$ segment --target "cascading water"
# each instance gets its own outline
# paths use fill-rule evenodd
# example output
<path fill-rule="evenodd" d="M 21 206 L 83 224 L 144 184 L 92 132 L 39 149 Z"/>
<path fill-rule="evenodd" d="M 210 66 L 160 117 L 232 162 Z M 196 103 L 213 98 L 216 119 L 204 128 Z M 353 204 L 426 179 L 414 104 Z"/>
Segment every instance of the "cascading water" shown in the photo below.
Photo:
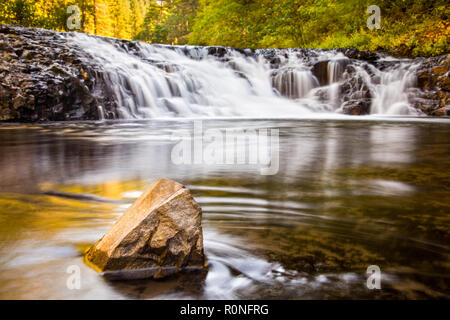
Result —
<path fill-rule="evenodd" d="M 344 71 L 345 66 L 349 63 L 349 59 L 341 55 L 330 58 L 327 65 L 327 71 L 329 90 L 329 102 L 334 108 L 338 108 L 340 106 L 339 95 L 340 84 L 339 81 Z"/>
<path fill-rule="evenodd" d="M 366 103 L 367 111 L 359 113 L 386 114 L 418 114 L 408 101 L 408 90 L 413 87 L 415 80 L 413 62 L 384 59 L 379 66 L 365 61 L 348 58 L 340 52 L 332 51 L 297 49 L 240 50 L 217 47 L 171 46 L 154 45 L 138 42 L 128 42 L 76 33 L 68 35 L 69 41 L 83 51 L 89 64 L 96 66 L 98 80 L 106 83 L 117 106 L 117 118 L 204 117 L 302 117 L 325 112 L 349 113 L 348 108 Z M 99 114 L 104 112 L 99 105 Z"/>

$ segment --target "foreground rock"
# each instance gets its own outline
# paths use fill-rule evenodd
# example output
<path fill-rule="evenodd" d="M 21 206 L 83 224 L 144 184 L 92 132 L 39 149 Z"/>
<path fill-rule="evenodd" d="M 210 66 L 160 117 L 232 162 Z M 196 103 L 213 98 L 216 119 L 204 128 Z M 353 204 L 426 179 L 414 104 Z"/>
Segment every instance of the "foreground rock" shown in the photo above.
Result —
<path fill-rule="evenodd" d="M 113 279 L 161 278 L 175 273 L 184 269 L 203 268 L 205 263 L 203 247 L 203 237 L 201 223 L 202 212 L 200 207 L 195 201 L 188 190 L 178 183 L 167 179 L 159 179 L 151 185 L 119 219 L 111 228 L 86 254 L 86 261 L 99 271 L 104 271 L 106 276 Z"/>

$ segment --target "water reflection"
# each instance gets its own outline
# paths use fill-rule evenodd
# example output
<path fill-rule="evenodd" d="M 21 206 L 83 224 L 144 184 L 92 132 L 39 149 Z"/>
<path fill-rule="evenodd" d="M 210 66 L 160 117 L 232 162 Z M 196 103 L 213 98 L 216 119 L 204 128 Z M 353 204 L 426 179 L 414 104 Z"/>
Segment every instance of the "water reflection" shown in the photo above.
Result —
<path fill-rule="evenodd" d="M 162 121 L 121 123 L 77 123 L 25 126 L 4 125 L 0 131 L 0 287 L 0 298 L 150 298 L 237 298 L 427 298 L 448 297 L 449 280 L 449 215 L 450 173 L 449 122 L 436 123 L 404 121 L 274 121 L 216 120 L 203 123 L 208 128 L 280 128 L 280 172 L 274 176 L 261 176 L 257 167 L 249 165 L 175 165 L 170 160 L 171 149 L 176 142 L 171 139 L 179 130 L 192 129 L 192 121 Z M 82 251 L 101 237 L 150 182 L 158 177 L 168 177 L 188 185 L 204 212 L 205 248 L 210 266 L 207 274 L 181 275 L 162 281 L 108 282 L 82 263 Z M 365 289 L 365 268 L 377 263 L 383 271 L 383 291 L 376 293 Z M 68 290 L 66 268 L 73 264 L 80 265 L 82 273 L 82 290 Z"/>

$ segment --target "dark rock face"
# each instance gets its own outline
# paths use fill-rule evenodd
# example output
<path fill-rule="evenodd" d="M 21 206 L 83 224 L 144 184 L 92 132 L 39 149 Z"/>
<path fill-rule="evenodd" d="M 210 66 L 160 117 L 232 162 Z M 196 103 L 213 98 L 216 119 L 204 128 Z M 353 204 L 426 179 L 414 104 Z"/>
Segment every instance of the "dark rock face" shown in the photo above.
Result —
<path fill-rule="evenodd" d="M 328 84 L 328 61 L 319 61 L 313 65 L 312 71 L 314 75 L 318 80 L 320 85 L 323 86 Z"/>
<path fill-rule="evenodd" d="M 381 56 L 377 52 L 365 51 L 360 51 L 356 49 L 352 48 L 341 48 L 337 49 L 338 52 L 342 52 L 345 56 L 351 59 L 360 60 L 362 60 L 368 62 L 373 62 L 380 58 Z"/>
<path fill-rule="evenodd" d="M 365 99 L 361 100 L 352 100 L 344 102 L 342 106 L 341 105 L 342 113 L 350 115 L 365 115 L 370 114 L 370 109 L 371 103 L 370 99 Z"/>
<path fill-rule="evenodd" d="M 338 80 L 336 79 L 330 79 L 330 72 L 329 68 L 334 64 L 338 67 L 338 71 L 339 70 L 345 70 L 347 66 L 351 63 L 351 59 L 339 59 L 334 61 L 326 60 L 316 62 L 312 67 L 312 72 L 317 79 L 321 87 L 330 84 L 331 80 Z M 340 74 L 344 73 L 343 72 L 343 71 L 338 73 Z"/>
<path fill-rule="evenodd" d="M 115 118 L 115 103 L 108 96 L 108 89 L 104 84 L 96 82 L 96 70 L 80 60 L 80 51 L 68 45 L 66 39 L 58 32 L 36 29 L 0 25 L 0 120 L 28 122 L 33 121 L 93 120 L 100 118 L 101 108 L 107 118 Z"/>

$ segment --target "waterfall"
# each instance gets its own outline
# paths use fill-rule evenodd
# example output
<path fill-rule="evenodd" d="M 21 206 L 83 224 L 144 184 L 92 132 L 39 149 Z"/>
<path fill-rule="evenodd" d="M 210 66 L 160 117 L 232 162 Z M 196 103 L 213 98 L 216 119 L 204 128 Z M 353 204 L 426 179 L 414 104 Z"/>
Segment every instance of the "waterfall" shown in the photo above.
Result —
<path fill-rule="evenodd" d="M 391 66 L 384 70 L 365 61 L 348 58 L 341 53 L 331 50 L 283 49 L 243 50 L 215 47 L 153 45 L 140 42 L 131 42 L 108 38 L 96 37 L 78 33 L 68 33 L 67 37 L 70 43 L 81 51 L 89 64 L 96 67 L 96 81 L 107 83 L 108 93 L 117 105 L 117 118 L 126 119 L 188 117 L 297 117 L 310 116 L 315 113 L 344 112 L 342 106 L 363 98 L 370 99 L 370 114 L 416 114 L 408 100 L 408 90 L 414 86 L 415 80 L 412 62 L 383 61 Z M 106 118 L 103 109 L 99 105 L 99 113 Z"/>

